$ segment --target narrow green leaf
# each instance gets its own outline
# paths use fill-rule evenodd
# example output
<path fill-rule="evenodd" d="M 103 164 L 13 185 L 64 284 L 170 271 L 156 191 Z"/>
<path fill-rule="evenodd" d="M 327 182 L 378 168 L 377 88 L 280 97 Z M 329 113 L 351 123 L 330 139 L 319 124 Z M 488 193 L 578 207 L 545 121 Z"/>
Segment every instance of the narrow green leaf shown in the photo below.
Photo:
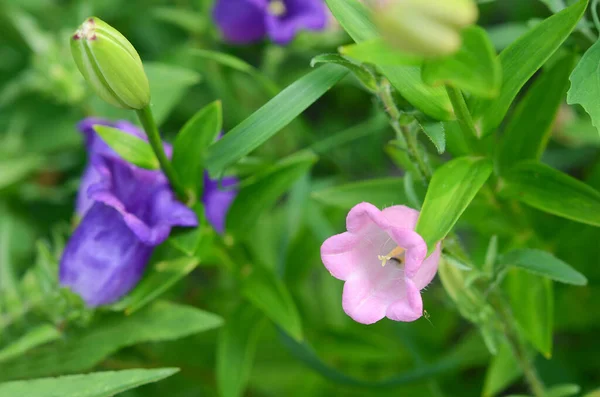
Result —
<path fill-rule="evenodd" d="M 536 71 L 542 66 L 567 38 L 575 27 L 586 9 L 588 0 L 581 0 L 571 6 L 539 23 L 504 50 L 499 57 L 502 67 L 503 80 L 499 95 L 493 100 L 480 100 L 475 102 L 472 107 L 474 115 L 481 118 L 481 129 L 484 136 L 488 134 L 498 127 L 506 114 L 512 102 L 520 90 Z"/>
<path fill-rule="evenodd" d="M 135 136 L 125 133 L 119 129 L 101 125 L 94 125 L 94 129 L 106 143 L 126 161 L 135 165 L 141 168 L 153 170 L 161 167 L 149 143 Z"/>
<path fill-rule="evenodd" d="M 586 277 L 569 265 L 548 252 L 534 249 L 519 249 L 510 252 L 502 256 L 501 263 L 520 268 L 540 276 L 546 277 L 552 280 L 568 284 L 579 285 L 586 285 L 587 281 Z"/>
<path fill-rule="evenodd" d="M 576 384 L 564 384 L 562 385 L 557 385 L 550 388 L 546 391 L 546 397 L 568 397 L 572 396 L 577 395 L 581 392 L 581 387 Z"/>
<path fill-rule="evenodd" d="M 111 305 L 111 309 L 119 311 L 124 310 L 127 316 L 145 306 L 160 296 L 177 282 L 186 276 L 199 265 L 200 261 L 197 257 L 184 257 L 156 263 L 146 272 L 143 279 L 139 282 L 135 289 L 117 303 Z"/>
<path fill-rule="evenodd" d="M 221 330 L 217 346 L 216 378 L 220 396 L 225 397 L 237 397 L 242 396 L 250 375 L 259 336 L 264 324 L 264 318 L 258 310 L 249 305 L 240 305 L 227 320 L 225 325 Z"/>
<path fill-rule="evenodd" d="M 46 345 L 27 354 L 0 364 L 0 380 L 9 380 L 17 378 L 30 378 L 70 373 L 89 370 L 104 359 L 122 348 L 140 343 L 165 341 L 177 339 L 216 328 L 222 325 L 222 319 L 217 315 L 186 306 L 160 301 L 129 316 L 118 313 L 111 313 L 100 318 L 88 328 L 74 330 L 65 338 L 65 342 Z"/>
<path fill-rule="evenodd" d="M 424 238 L 431 253 L 434 249 L 436 243 L 444 238 L 451 230 L 471 201 L 491 174 L 493 166 L 490 160 L 483 158 L 460 157 L 445 164 L 435 171 L 428 189 L 416 228 L 417 232 Z"/>
<path fill-rule="evenodd" d="M 572 177 L 548 166 L 534 161 L 526 161 L 516 164 L 503 178 L 503 183 L 500 193 L 506 197 L 518 200 L 528 205 L 543 211 L 579 222 L 596 226 L 600 226 L 600 192 Z"/>
<path fill-rule="evenodd" d="M 110 397 L 125 391 L 142 385 L 159 381 L 176 373 L 180 370 L 176 368 L 160 368 L 158 369 L 134 369 L 119 371 L 99 372 L 82 375 L 73 375 L 54 378 L 46 378 L 21 381 L 16 381 L 0 384 L 0 396 L 55 397 Z"/>
<path fill-rule="evenodd" d="M 550 358 L 552 354 L 552 341 L 553 319 L 554 302 L 553 293 L 553 285 L 551 280 L 536 275 L 519 269 L 512 269 L 507 275 L 505 282 L 510 304 L 514 318 L 526 337 L 538 351 L 542 353 L 546 358 Z"/>
<path fill-rule="evenodd" d="M 379 66 L 381 71 L 405 99 L 428 115 L 439 120 L 448 120 L 453 118 L 451 104 L 444 88 L 427 86 L 421 79 L 421 67 L 413 65 L 408 66 Z M 371 19 L 371 10 L 357 0 L 327 0 L 327 5 L 340 24 L 352 38 L 357 43 L 378 38 L 380 35 Z"/>
<path fill-rule="evenodd" d="M 423 131 L 433 144 L 436 148 L 439 154 L 445 153 L 446 145 L 445 130 L 444 123 L 440 122 L 422 121 L 424 122 L 418 121 Z"/>
<path fill-rule="evenodd" d="M 390 206 L 409 203 L 404 190 L 403 179 L 395 177 L 389 177 L 387 178 L 375 179 L 356 182 L 340 185 L 313 192 L 310 197 L 321 203 L 341 208 L 348 210 L 359 203 L 366 201 L 380 208 L 384 208 Z"/>
<path fill-rule="evenodd" d="M 354 44 L 345 46 L 339 48 L 339 52 L 343 55 L 347 56 L 363 63 L 370 63 L 379 66 L 417 65 L 421 65 L 422 59 L 412 54 L 405 54 L 400 52 L 388 45 L 386 41 L 381 38 L 376 38 Z"/>
<path fill-rule="evenodd" d="M 173 146 L 173 165 L 177 172 L 181 183 L 188 189 L 196 193 L 202 182 L 202 166 L 205 160 L 207 149 L 217 138 L 222 129 L 222 106 L 220 101 L 215 101 L 205 107 L 196 113 L 183 127 L 178 134 Z"/>
<path fill-rule="evenodd" d="M 266 315 L 270 319 L 293 338 L 300 342 L 303 338 L 303 334 L 301 320 L 298 311 L 290 293 L 283 282 L 277 278 L 271 271 L 260 267 L 255 267 L 247 278 L 243 279 L 242 291 L 243 295 Z"/>
<path fill-rule="evenodd" d="M 567 101 L 570 104 L 580 104 L 591 117 L 593 125 L 600 131 L 600 71 L 598 67 L 600 63 L 600 40 L 594 43 L 585 53 L 575 68 L 570 78 L 571 86 L 568 92 Z"/>
<path fill-rule="evenodd" d="M 44 324 L 31 329 L 24 335 L 4 348 L 0 350 L 0 362 L 6 361 L 25 353 L 34 348 L 53 341 L 61 337 L 61 333 L 53 326 L 49 324 Z"/>
<path fill-rule="evenodd" d="M 499 162 L 502 170 L 507 169 L 518 161 L 527 160 L 539 160 L 547 144 L 551 131 L 551 127 L 568 86 L 568 77 L 574 67 L 575 57 L 570 55 L 563 58 L 549 69 L 544 71 L 540 77 L 536 80 L 518 105 L 504 133 L 501 138 L 499 156 Z"/>
<path fill-rule="evenodd" d="M 517 380 L 522 374 L 522 370 L 518 362 L 507 343 L 503 343 L 498 350 L 498 352 L 492 359 L 486 373 L 482 395 L 484 397 L 491 397 L 497 395 Z"/>
<path fill-rule="evenodd" d="M 378 87 L 377 84 L 376 77 L 367 70 L 342 56 L 337 54 L 323 54 L 313 58 L 311 61 L 311 67 L 313 67 L 317 64 L 324 63 L 331 63 L 340 65 L 345 67 L 351 71 L 362 83 L 367 88 L 372 91 L 376 91 Z"/>
<path fill-rule="evenodd" d="M 323 65 L 295 82 L 234 128 L 215 144 L 209 148 L 206 166 L 212 176 L 216 177 L 228 166 L 236 162 L 266 141 L 278 132 L 318 99 L 349 72 L 339 65 Z"/>
<path fill-rule="evenodd" d="M 309 170 L 318 158 L 311 152 L 300 152 L 280 161 L 265 172 L 257 176 L 246 185 L 242 187 L 227 214 L 226 229 L 236 236 L 244 236 L 265 211 L 272 207 L 281 195 L 291 188 L 295 181 Z"/>
<path fill-rule="evenodd" d="M 428 84 L 436 86 L 446 84 L 477 96 L 492 98 L 498 95 L 502 81 L 502 69 L 492 44 L 485 30 L 477 26 L 472 26 L 462 30 L 462 45 L 457 52 L 449 56 L 425 61 L 422 71 L 423 80 Z"/>

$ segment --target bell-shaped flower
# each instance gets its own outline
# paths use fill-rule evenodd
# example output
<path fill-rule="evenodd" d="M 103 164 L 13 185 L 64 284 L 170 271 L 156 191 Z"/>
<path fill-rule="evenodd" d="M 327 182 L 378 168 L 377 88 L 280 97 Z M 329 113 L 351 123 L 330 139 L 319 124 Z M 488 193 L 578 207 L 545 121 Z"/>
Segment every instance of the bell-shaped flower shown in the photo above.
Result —
<path fill-rule="evenodd" d="M 423 305 L 420 291 L 428 285 L 436 274 L 440 257 L 440 249 L 439 242 L 431 255 L 427 256 L 427 247 L 422 237 L 414 231 L 419 214 L 416 210 L 400 205 L 387 208 L 381 211 L 370 203 L 361 203 L 352 208 L 347 217 L 347 232 L 333 236 L 326 240 L 321 247 L 321 256 L 324 264 L 333 276 L 345 282 L 343 291 L 342 304 L 344 311 L 356 321 L 365 324 L 372 324 L 385 317 L 397 321 L 414 321 L 423 315 Z"/>
<path fill-rule="evenodd" d="M 227 41 L 236 44 L 244 44 L 258 41 L 267 36 L 276 43 L 282 45 L 288 44 L 300 30 L 319 31 L 325 29 L 328 19 L 326 7 L 323 0 L 217 0 L 213 12 L 213 17 L 224 37 Z"/>

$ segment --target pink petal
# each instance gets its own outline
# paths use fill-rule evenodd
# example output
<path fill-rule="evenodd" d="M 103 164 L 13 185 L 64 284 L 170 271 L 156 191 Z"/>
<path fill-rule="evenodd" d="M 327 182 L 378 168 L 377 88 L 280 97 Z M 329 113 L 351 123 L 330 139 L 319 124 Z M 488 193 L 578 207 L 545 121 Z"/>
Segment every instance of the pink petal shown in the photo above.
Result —
<path fill-rule="evenodd" d="M 357 236 L 347 232 L 330 237 L 326 240 L 321 247 L 321 257 L 325 266 L 334 277 L 341 280 L 346 280 L 357 268 L 360 260 L 357 256 L 355 249 L 359 243 Z"/>
<path fill-rule="evenodd" d="M 427 286 L 432 280 L 437 272 L 441 254 L 441 243 L 438 243 L 435 250 L 430 256 L 425 259 L 414 276 L 411 277 L 415 284 L 418 289 L 420 290 Z"/>
<path fill-rule="evenodd" d="M 406 280 L 405 289 L 405 297 L 402 299 L 397 301 L 388 307 L 385 315 L 392 320 L 408 322 L 414 321 L 421 317 L 423 312 L 423 302 L 419 290 L 412 280 Z"/>
<path fill-rule="evenodd" d="M 396 227 L 409 229 L 414 230 L 416 226 L 419 214 L 419 211 L 402 205 L 397 205 L 390 207 L 386 208 L 381 211 L 389 223 Z"/>
<path fill-rule="evenodd" d="M 384 318 L 388 307 L 388 303 L 381 300 L 373 295 L 372 287 L 368 280 L 358 277 L 354 277 L 345 282 L 343 291 L 342 302 L 342 306 L 347 315 L 356 321 L 363 324 L 372 324 Z"/>
<path fill-rule="evenodd" d="M 389 233 L 395 242 L 400 246 L 406 249 L 404 266 L 407 277 L 412 278 L 417 272 L 427 254 L 427 247 L 422 237 L 417 233 L 412 230 L 408 229 L 392 227 L 389 231 Z"/>

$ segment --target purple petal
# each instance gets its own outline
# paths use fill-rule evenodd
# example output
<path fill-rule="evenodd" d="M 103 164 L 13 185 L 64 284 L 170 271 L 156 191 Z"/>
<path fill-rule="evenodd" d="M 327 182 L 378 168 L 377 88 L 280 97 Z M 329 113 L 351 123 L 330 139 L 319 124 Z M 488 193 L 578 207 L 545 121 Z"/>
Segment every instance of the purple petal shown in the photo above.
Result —
<path fill-rule="evenodd" d="M 221 179 L 221 188 L 218 181 L 210 179 L 207 173 L 204 174 L 204 190 L 202 200 L 205 207 L 205 214 L 208 221 L 218 233 L 224 233 L 226 218 L 229 208 L 237 195 L 238 191 L 232 187 L 238 184 L 237 178 L 233 177 L 229 177 Z"/>
<path fill-rule="evenodd" d="M 140 279 L 154 248 L 141 242 L 125 223 L 121 214 L 112 208 L 101 203 L 96 203 L 86 214 L 67 244 L 60 262 L 60 283 L 80 295 L 90 307 L 113 303 L 132 289 Z"/>
<path fill-rule="evenodd" d="M 319 31 L 325 29 L 327 22 L 327 14 L 325 5 L 323 0 L 282 0 L 285 7 L 285 14 L 278 16 L 267 13 L 266 20 L 267 31 L 270 38 L 277 44 L 284 45 L 288 44 L 300 30 L 306 30 Z"/>
<path fill-rule="evenodd" d="M 265 21 L 265 14 L 268 4 L 268 0 L 217 0 L 213 12 L 213 18 L 221 31 L 226 41 L 236 44 L 246 44 L 260 40 L 264 37 L 266 32 Z"/>

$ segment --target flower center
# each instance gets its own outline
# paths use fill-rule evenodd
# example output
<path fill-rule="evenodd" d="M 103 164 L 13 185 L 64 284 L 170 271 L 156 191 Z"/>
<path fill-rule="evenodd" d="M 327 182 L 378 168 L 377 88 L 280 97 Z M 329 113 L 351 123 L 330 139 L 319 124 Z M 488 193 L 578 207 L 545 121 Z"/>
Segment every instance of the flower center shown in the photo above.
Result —
<path fill-rule="evenodd" d="M 386 265 L 387 261 L 393 260 L 399 264 L 401 265 L 404 263 L 405 253 L 405 249 L 401 247 L 397 246 L 399 247 L 396 247 L 386 255 L 378 255 L 378 259 L 381 261 L 382 266 Z"/>
<path fill-rule="evenodd" d="M 277 17 L 280 17 L 285 15 L 287 11 L 287 9 L 285 3 L 281 0 L 274 0 L 269 3 L 268 10 L 269 13 Z"/>

